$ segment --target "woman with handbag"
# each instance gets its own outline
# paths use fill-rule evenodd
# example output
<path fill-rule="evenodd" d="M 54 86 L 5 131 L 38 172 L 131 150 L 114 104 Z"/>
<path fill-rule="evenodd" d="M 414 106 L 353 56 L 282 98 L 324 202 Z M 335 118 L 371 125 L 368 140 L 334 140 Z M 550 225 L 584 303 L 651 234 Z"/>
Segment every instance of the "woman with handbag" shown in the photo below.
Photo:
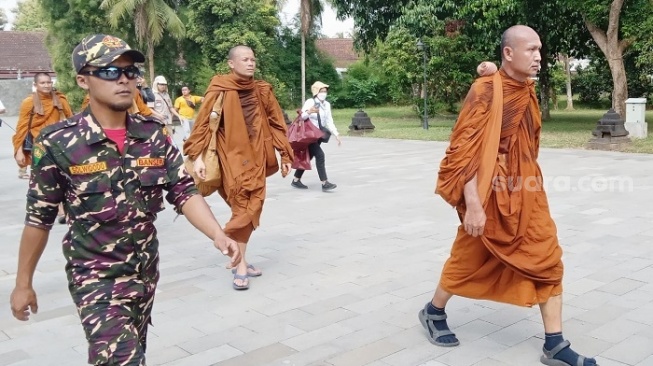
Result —
<path fill-rule="evenodd" d="M 316 142 L 309 145 L 308 150 L 310 158 L 315 157 L 317 172 L 322 185 L 322 191 L 326 192 L 335 189 L 337 185 L 328 181 L 325 165 L 325 154 L 321 147 L 322 142 L 327 143 L 332 135 L 334 135 L 340 147 L 341 143 L 338 131 L 333 121 L 330 103 L 326 101 L 327 93 L 329 85 L 316 81 L 311 87 L 312 98 L 308 99 L 304 104 L 302 110 L 302 117 L 306 122 L 310 122 L 324 132 L 324 137 Z M 296 169 L 291 186 L 301 189 L 309 188 L 301 182 L 301 178 L 305 170 L 300 169 Z"/>

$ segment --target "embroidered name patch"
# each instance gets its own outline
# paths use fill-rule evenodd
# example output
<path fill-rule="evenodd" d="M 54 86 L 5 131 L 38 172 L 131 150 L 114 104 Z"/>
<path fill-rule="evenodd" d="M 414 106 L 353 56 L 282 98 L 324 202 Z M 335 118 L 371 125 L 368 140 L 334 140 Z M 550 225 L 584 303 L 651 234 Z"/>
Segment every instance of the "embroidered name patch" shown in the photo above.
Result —
<path fill-rule="evenodd" d="M 141 158 L 137 159 L 137 166 L 140 167 L 159 167 L 164 166 L 165 162 L 163 158 Z"/>
<path fill-rule="evenodd" d="M 80 175 L 89 174 L 97 172 L 109 170 L 106 162 L 98 162 L 96 163 L 91 163 L 91 164 L 71 166 L 69 169 L 71 174 L 76 175 Z"/>

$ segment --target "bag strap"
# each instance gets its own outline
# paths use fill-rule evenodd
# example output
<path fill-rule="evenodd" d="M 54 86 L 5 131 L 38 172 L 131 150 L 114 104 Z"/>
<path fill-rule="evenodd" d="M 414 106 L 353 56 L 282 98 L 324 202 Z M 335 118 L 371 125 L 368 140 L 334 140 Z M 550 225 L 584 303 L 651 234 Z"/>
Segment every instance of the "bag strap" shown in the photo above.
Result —
<path fill-rule="evenodd" d="M 320 107 L 318 107 L 318 110 L 316 114 L 317 114 L 318 125 L 320 129 L 324 128 L 326 127 L 322 124 L 320 114 Z"/>
<path fill-rule="evenodd" d="M 31 134 L 31 128 L 33 117 L 35 113 L 34 114 L 34 109 L 33 106 L 30 112 L 30 117 L 28 122 L 28 126 L 27 133 L 30 134 Z"/>

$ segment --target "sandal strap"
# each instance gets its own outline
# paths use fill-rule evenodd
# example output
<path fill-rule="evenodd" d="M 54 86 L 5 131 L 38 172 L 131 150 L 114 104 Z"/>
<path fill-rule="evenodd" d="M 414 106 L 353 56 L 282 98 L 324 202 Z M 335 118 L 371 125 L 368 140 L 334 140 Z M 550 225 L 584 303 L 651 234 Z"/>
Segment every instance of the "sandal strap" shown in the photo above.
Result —
<path fill-rule="evenodd" d="M 429 314 L 425 309 L 424 311 L 424 318 L 428 321 L 440 321 L 448 319 L 446 314 L 439 315 L 437 314 Z"/>
<path fill-rule="evenodd" d="M 550 350 L 545 350 L 547 349 L 543 347 L 543 352 L 546 357 L 550 359 L 554 358 L 555 354 L 556 355 L 562 350 L 568 347 L 570 347 L 571 343 L 567 340 L 564 340 Z M 580 365 L 582 366 L 582 362 Z"/>
<path fill-rule="evenodd" d="M 584 365 L 586 358 L 584 356 L 580 355 L 579 356 L 577 360 L 577 366 L 584 366 Z"/>
<path fill-rule="evenodd" d="M 248 279 L 249 276 L 247 274 L 243 275 L 242 275 L 235 273 L 234 274 L 234 279 L 238 279 L 243 280 Z"/>

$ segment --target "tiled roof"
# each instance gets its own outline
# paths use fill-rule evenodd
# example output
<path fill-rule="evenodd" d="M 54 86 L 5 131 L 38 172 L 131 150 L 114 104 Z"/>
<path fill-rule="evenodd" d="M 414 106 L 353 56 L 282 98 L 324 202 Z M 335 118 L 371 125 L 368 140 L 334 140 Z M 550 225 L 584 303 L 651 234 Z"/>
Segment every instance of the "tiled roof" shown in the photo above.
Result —
<path fill-rule="evenodd" d="M 2 56 L 0 59 L 0 74 L 11 74 L 16 75 L 20 69 L 21 74 L 28 74 L 41 71 L 46 72 L 53 72 L 51 60 L 45 45 L 46 32 L 0 31 L 0 48 Z"/>
<path fill-rule="evenodd" d="M 353 39 L 349 38 L 325 38 L 316 40 L 316 44 L 317 48 L 333 61 L 335 67 L 340 68 L 346 68 L 360 59 L 360 58 L 354 49 Z"/>

